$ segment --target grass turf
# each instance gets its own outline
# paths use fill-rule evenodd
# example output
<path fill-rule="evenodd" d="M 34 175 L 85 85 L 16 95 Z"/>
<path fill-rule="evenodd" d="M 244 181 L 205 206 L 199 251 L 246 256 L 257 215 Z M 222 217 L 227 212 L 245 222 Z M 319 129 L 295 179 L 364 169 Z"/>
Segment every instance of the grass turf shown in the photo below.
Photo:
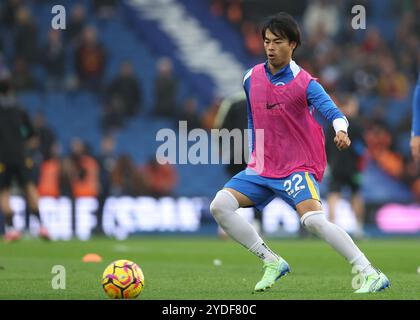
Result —
<path fill-rule="evenodd" d="M 420 275 L 416 272 L 420 264 L 420 239 L 395 239 L 358 241 L 358 245 L 375 265 L 387 275 L 391 282 L 391 288 L 377 294 L 361 295 L 353 294 L 351 269 L 345 260 L 324 243 L 315 239 L 295 240 L 269 240 L 268 244 L 288 261 L 292 269 L 292 273 L 282 279 L 268 292 L 252 294 L 252 290 L 262 274 L 261 264 L 257 258 L 233 241 L 224 241 L 213 238 L 189 237 L 156 237 L 149 236 L 120 241 L 103 238 L 95 238 L 86 242 L 76 241 L 46 243 L 39 240 L 26 240 L 6 245 L 0 243 L 0 299 L 106 299 L 100 283 L 102 273 L 108 263 L 118 259 L 129 259 L 139 264 L 145 275 L 145 287 L 139 299 L 174 300 L 247 299 L 247 300 L 270 299 L 420 299 Z M 63 265 L 66 271 L 66 290 L 52 290 L 52 269 L 53 265 Z M 103 263 L 82 263 L 82 256 L 88 253 L 97 253 L 103 257 Z M 221 260 L 222 264 L 216 267 L 213 262 L 215 258 Z"/>

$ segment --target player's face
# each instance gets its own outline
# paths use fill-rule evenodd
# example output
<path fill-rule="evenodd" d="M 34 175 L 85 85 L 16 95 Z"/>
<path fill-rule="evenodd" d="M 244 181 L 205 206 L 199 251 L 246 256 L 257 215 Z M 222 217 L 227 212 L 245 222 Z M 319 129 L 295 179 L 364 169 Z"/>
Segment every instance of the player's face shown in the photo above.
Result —
<path fill-rule="evenodd" d="M 268 29 L 267 29 L 265 33 L 264 46 L 265 52 L 267 56 L 268 61 L 271 66 L 275 68 L 280 68 L 289 63 L 291 59 L 292 54 L 296 44 L 295 42 L 289 42 L 289 39 L 281 38 L 273 33 Z"/>

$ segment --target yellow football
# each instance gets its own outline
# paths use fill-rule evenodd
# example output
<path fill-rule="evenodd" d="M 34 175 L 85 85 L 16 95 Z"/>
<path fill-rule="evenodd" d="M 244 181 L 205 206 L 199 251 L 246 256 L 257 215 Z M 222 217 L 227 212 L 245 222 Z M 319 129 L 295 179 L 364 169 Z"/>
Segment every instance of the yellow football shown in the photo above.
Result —
<path fill-rule="evenodd" d="M 105 270 L 102 277 L 102 285 L 107 296 L 113 299 L 133 299 L 139 296 L 143 289 L 144 285 L 144 276 L 140 267 L 134 262 L 127 260 L 117 260 L 108 265 Z"/>

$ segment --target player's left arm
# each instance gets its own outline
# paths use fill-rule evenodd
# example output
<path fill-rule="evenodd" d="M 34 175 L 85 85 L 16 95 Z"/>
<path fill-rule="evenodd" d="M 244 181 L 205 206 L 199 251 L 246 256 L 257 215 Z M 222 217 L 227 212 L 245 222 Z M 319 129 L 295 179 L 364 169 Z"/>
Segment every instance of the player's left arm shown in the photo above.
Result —
<path fill-rule="evenodd" d="M 414 93 L 412 105 L 413 108 L 412 131 L 410 143 L 413 158 L 417 161 L 420 161 L 420 72 L 419 75 L 416 87 Z"/>
<path fill-rule="evenodd" d="M 335 130 L 336 134 L 334 141 L 338 149 L 341 150 L 347 149 L 351 143 L 350 139 L 348 136 L 348 128 L 349 124 L 347 119 L 344 115 L 338 108 L 324 89 L 319 83 L 314 80 L 311 80 L 308 86 L 307 91 L 307 97 L 308 105 L 312 105 L 318 111 L 332 124 Z"/>

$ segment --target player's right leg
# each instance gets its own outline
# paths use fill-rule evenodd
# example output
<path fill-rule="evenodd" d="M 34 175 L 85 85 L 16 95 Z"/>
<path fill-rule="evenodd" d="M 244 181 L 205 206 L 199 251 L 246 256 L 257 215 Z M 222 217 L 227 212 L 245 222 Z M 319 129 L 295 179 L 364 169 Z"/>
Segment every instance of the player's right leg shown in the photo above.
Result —
<path fill-rule="evenodd" d="M 39 222 L 39 226 L 40 226 L 38 234 L 40 238 L 46 240 L 50 240 L 48 229 L 43 225 L 40 215 L 39 208 L 39 197 L 37 187 L 33 181 L 33 177 L 31 171 L 31 167 L 28 161 L 21 161 L 17 167 L 16 173 L 16 177 L 19 184 L 21 186 L 24 188 L 25 195 L 28 207 L 31 215 L 36 217 Z"/>
<path fill-rule="evenodd" d="M 335 209 L 336 209 L 337 204 L 341 197 L 341 191 L 343 183 L 338 173 L 335 173 L 334 170 L 331 174 L 330 179 L 328 186 L 328 190 L 329 192 L 327 197 L 328 209 L 328 216 L 329 220 L 333 223 L 335 223 L 336 215 Z"/>
<path fill-rule="evenodd" d="M 220 190 L 216 195 L 210 206 L 210 211 L 221 228 L 233 239 L 245 247 L 264 262 L 264 273 L 263 278 L 259 281 L 255 287 L 255 291 L 263 291 L 273 286 L 274 282 L 284 275 L 291 271 L 286 261 L 273 252 L 265 243 L 256 231 L 257 230 L 235 211 L 241 207 L 247 207 L 266 202 L 272 198 L 272 193 L 268 189 L 258 186 L 247 181 L 242 181 L 239 185 L 237 178 L 235 183 L 228 183 L 223 190 Z M 252 193 L 253 201 L 249 198 Z"/>

